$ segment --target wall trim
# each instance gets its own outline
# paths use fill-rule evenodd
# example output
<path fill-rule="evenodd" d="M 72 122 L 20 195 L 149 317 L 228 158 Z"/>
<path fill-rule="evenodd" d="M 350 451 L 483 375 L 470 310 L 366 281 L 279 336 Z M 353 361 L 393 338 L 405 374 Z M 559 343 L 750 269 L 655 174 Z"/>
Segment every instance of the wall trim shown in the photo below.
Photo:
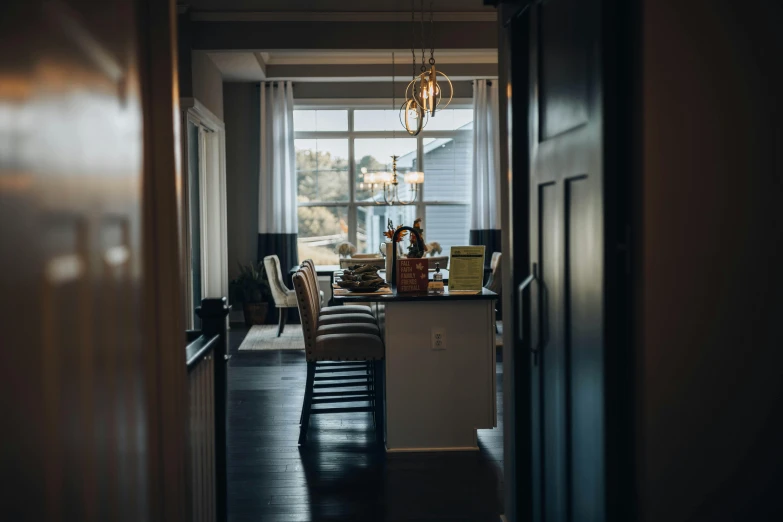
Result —
<path fill-rule="evenodd" d="M 410 12 L 272 12 L 250 11 L 243 12 L 233 11 L 191 11 L 191 17 L 192 21 L 209 22 L 236 22 L 240 21 L 255 22 L 407 22 L 411 20 Z M 437 22 L 493 22 L 497 20 L 497 14 L 493 11 L 479 11 L 475 12 L 434 12 L 433 19 Z M 416 13 L 415 18 L 417 22 L 421 20 L 421 13 Z M 425 13 L 424 20 L 429 22 L 429 13 Z"/>
<path fill-rule="evenodd" d="M 208 127 L 212 128 L 215 130 L 224 130 L 225 126 L 224 122 L 205 106 L 205 105 L 195 98 L 191 97 L 180 98 L 180 109 L 184 112 L 191 110 L 191 114 L 195 116 Z"/>
<path fill-rule="evenodd" d="M 294 98 L 294 108 L 306 108 L 310 109 L 325 108 L 332 108 L 336 107 L 343 108 L 368 109 L 385 109 L 391 107 L 391 98 L 306 98 L 298 99 Z M 448 108 L 457 108 L 464 109 L 472 107 L 472 98 L 454 98 Z"/>

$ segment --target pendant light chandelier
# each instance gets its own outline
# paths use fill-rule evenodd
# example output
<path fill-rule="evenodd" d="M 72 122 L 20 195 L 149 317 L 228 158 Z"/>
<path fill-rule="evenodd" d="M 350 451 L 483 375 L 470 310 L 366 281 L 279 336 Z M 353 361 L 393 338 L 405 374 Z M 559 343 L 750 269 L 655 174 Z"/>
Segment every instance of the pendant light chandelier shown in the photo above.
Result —
<path fill-rule="evenodd" d="M 434 56 L 434 23 L 433 2 L 430 0 L 430 38 L 431 46 L 430 51 L 429 66 L 425 64 L 425 45 L 424 0 L 421 0 L 421 15 L 420 19 L 422 48 L 420 73 L 416 76 L 415 37 L 415 0 L 411 0 L 412 39 L 413 78 L 406 88 L 405 95 L 406 99 L 400 110 L 400 119 L 403 126 L 410 135 L 415 136 L 419 134 L 426 124 L 426 120 L 430 116 L 434 117 L 437 110 L 442 109 L 449 105 L 453 97 L 453 86 L 447 75 L 436 69 L 436 62 Z M 445 105 L 439 107 L 446 93 L 448 96 Z"/>
<path fill-rule="evenodd" d="M 419 185 L 424 182 L 424 172 L 410 172 L 403 174 L 404 183 L 409 184 L 409 199 L 403 199 L 400 189 L 397 168 L 398 155 L 392 155 L 392 172 L 370 173 L 364 173 L 363 184 L 369 185 L 372 195 L 372 200 L 378 205 L 409 205 L 415 203 L 419 196 Z M 397 110 L 395 91 L 395 79 L 394 72 L 395 62 L 394 53 L 392 53 L 392 111 Z M 383 199 L 379 200 L 376 194 L 377 188 L 382 188 Z M 392 141 L 396 140 L 396 131 L 392 127 Z M 423 119 L 425 112 L 419 112 Z"/>

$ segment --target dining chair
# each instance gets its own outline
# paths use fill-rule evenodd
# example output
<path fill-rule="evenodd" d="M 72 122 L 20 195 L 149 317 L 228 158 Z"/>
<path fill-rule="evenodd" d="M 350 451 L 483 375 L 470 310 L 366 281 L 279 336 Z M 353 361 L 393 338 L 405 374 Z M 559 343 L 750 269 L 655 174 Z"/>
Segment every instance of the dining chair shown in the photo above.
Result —
<path fill-rule="evenodd" d="M 425 257 L 428 261 L 428 269 L 436 269 L 436 263 L 439 264 L 440 269 L 448 269 L 449 257 L 448 255 L 445 256 L 439 256 Z"/>
<path fill-rule="evenodd" d="M 294 291 L 288 289 L 284 282 L 281 268 L 280 261 L 277 255 L 269 255 L 264 258 L 264 264 L 274 301 L 279 313 L 277 337 L 280 337 L 285 327 L 288 309 L 297 307 L 296 296 Z"/>
<path fill-rule="evenodd" d="M 502 293 L 502 257 L 501 252 L 494 252 L 490 262 L 490 268 L 491 270 L 487 282 L 484 287 L 494 292 L 500 296 Z M 496 321 L 501 310 L 502 303 L 499 298 L 496 302 Z M 496 322 L 496 333 L 499 333 L 499 329 Z"/>
<path fill-rule="evenodd" d="M 340 268 L 345 269 L 358 264 L 370 264 L 378 267 L 385 270 L 385 258 L 378 256 L 371 257 L 365 257 L 359 258 L 355 257 L 349 258 L 340 258 Z"/>
<path fill-rule="evenodd" d="M 490 274 L 486 284 L 483 286 L 501 296 L 502 291 L 502 279 L 501 264 L 502 256 L 501 252 L 493 252 L 490 264 Z"/>

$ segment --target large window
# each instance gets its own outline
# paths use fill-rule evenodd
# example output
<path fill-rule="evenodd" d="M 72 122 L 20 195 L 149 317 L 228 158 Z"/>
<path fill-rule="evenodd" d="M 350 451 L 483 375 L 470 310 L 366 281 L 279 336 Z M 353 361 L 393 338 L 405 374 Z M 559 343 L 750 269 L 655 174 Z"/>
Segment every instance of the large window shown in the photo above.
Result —
<path fill-rule="evenodd" d="M 348 241 L 356 245 L 359 253 L 377 253 L 389 218 L 397 224 L 411 225 L 416 217 L 424 219 L 425 240 L 439 242 L 447 255 L 450 246 L 467 244 L 469 239 L 472 154 L 472 110 L 468 108 L 451 108 L 438 112 L 418 137 L 410 137 L 401 127 L 397 111 L 381 109 L 351 108 L 299 108 L 294 111 L 295 140 L 298 184 L 299 259 L 312 258 L 318 264 L 336 264 L 338 259 L 335 248 L 338 243 Z M 364 175 L 376 172 L 392 172 L 391 155 L 399 156 L 397 167 L 399 175 L 411 171 L 424 171 L 425 177 L 418 203 L 406 206 L 376 205 L 372 191 L 364 183 Z M 407 196 L 410 186 L 401 182 L 400 192 Z M 383 200 L 380 191 L 375 196 L 375 200 Z"/>

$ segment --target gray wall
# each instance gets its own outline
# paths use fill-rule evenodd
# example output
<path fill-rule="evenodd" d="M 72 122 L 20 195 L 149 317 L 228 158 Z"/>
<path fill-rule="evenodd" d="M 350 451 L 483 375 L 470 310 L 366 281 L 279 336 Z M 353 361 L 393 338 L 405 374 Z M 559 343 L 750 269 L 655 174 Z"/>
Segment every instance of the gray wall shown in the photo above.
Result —
<path fill-rule="evenodd" d="M 199 101 L 221 120 L 224 119 L 223 84 L 221 72 L 205 52 L 193 51 L 191 55 L 192 81 L 192 96 Z"/>
<path fill-rule="evenodd" d="M 229 277 L 234 278 L 237 273 L 237 263 L 256 263 L 257 249 L 259 189 L 258 179 L 260 131 L 259 120 L 259 89 L 256 83 L 228 83 L 223 86 L 223 104 L 226 133 L 227 204 L 228 254 Z"/>
<path fill-rule="evenodd" d="M 783 520 L 779 489 L 783 479 L 783 428 L 783 336 L 780 325 L 783 310 L 781 271 L 783 264 L 783 230 L 780 207 L 783 196 L 783 135 L 780 95 L 783 89 L 779 67 L 782 47 L 783 8 L 779 2 L 710 0 L 644 0 L 643 5 L 643 99 L 642 260 L 638 280 L 641 287 L 638 341 L 641 347 L 638 381 L 642 396 L 639 435 L 641 521 L 667 521 Z"/>

